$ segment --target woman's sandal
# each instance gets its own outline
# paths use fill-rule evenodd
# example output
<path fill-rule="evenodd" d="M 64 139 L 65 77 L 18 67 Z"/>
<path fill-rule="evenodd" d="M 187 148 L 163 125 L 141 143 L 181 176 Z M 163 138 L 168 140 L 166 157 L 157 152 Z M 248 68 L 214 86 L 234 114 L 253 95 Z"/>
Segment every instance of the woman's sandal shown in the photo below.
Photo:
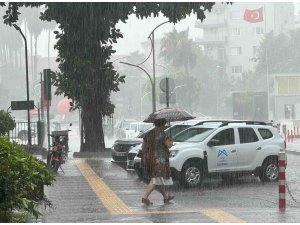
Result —
<path fill-rule="evenodd" d="M 148 199 L 142 198 L 142 203 L 146 205 L 146 206 L 153 205 L 153 203 Z"/>
<path fill-rule="evenodd" d="M 175 196 L 170 195 L 169 194 L 167 199 L 164 199 L 164 203 L 167 204 L 173 199 L 174 199 Z"/>

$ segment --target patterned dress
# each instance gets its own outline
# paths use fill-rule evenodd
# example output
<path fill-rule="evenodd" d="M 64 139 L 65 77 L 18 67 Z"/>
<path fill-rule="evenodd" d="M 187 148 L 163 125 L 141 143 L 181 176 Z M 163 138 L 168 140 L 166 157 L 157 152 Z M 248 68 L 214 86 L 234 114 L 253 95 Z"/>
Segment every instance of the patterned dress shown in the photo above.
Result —
<path fill-rule="evenodd" d="M 142 160 L 141 162 L 143 170 L 144 175 L 149 179 L 151 179 L 150 183 L 151 182 L 156 185 L 173 185 L 169 163 L 169 150 L 165 144 L 165 140 L 167 139 L 167 135 L 162 129 L 156 128 L 151 131 L 144 137 L 142 149 Z"/>

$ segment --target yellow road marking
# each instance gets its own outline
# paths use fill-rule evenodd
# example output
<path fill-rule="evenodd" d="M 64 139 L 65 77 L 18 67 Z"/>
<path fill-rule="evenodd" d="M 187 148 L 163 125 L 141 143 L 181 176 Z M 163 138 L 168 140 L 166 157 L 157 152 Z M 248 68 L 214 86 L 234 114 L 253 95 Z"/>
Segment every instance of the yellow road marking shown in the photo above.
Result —
<path fill-rule="evenodd" d="M 245 221 L 241 219 L 223 211 L 219 209 L 206 209 L 204 210 L 200 210 L 200 213 L 205 215 L 211 218 L 220 223 L 245 223 Z"/>
<path fill-rule="evenodd" d="M 93 170 L 87 163 L 81 160 L 75 160 L 77 166 L 83 175 L 94 192 L 105 207 L 109 210 L 111 214 L 115 215 L 120 214 L 129 214 L 133 215 L 150 214 L 160 214 L 183 213 L 200 213 L 218 222 L 223 223 L 246 223 L 243 220 L 230 214 L 218 209 L 193 210 L 184 210 L 168 211 L 164 211 L 152 210 L 154 211 L 146 210 L 148 211 L 142 210 L 133 210 L 129 209 L 125 203 L 109 188 L 106 184 Z"/>
<path fill-rule="evenodd" d="M 76 161 L 78 167 L 90 186 L 101 201 L 106 208 L 112 213 L 110 214 L 132 214 L 132 212 L 127 206 L 100 178 L 91 168 L 87 163 L 80 161 Z"/>

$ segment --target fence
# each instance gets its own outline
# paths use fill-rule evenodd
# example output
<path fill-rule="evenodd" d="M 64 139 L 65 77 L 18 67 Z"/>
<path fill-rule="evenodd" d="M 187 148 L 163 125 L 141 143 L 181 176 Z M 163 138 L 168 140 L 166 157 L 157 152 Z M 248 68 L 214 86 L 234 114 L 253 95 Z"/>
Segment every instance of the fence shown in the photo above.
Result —
<path fill-rule="evenodd" d="M 26 145 L 28 142 L 28 123 L 26 122 L 16 122 L 16 126 L 15 129 L 9 132 L 9 138 L 11 141 L 15 141 L 19 144 L 21 144 Z M 38 137 L 38 122 L 30 122 L 31 136 L 31 140 L 32 144 L 39 144 Z"/>

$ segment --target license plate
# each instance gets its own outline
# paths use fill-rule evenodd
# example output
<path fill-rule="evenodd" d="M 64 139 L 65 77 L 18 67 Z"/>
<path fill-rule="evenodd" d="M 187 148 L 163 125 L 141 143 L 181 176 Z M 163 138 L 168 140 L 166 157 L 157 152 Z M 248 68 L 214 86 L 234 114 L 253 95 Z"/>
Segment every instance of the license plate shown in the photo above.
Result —
<path fill-rule="evenodd" d="M 126 156 L 127 153 L 121 152 L 115 152 L 115 156 Z"/>

